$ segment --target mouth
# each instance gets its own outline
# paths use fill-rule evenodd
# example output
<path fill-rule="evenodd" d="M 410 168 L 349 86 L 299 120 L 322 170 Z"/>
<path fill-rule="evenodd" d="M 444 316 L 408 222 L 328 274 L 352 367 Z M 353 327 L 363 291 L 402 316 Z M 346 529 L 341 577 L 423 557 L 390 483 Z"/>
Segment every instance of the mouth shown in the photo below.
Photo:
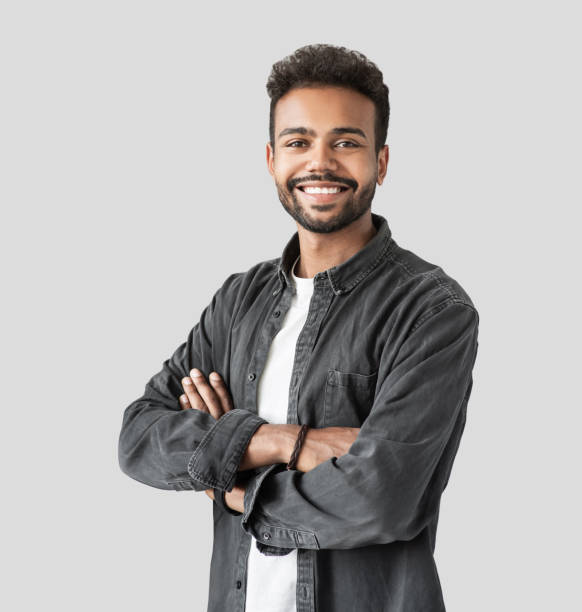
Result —
<path fill-rule="evenodd" d="M 332 203 L 344 196 L 351 188 L 337 183 L 307 183 L 296 186 L 295 189 L 301 193 L 302 199 L 312 203 L 321 204 Z"/>

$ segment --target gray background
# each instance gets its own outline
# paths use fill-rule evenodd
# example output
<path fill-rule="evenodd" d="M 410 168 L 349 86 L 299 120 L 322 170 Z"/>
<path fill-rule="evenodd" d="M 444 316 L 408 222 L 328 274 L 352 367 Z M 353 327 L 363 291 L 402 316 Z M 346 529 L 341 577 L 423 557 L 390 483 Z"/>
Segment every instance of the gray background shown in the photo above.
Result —
<path fill-rule="evenodd" d="M 279 254 L 296 227 L 279 202 L 264 160 L 268 129 L 267 76 L 273 63 L 305 43 L 326 42 L 357 48 L 378 64 L 390 89 L 392 114 L 389 130 L 390 159 L 387 182 L 377 190 L 372 210 L 386 216 L 398 244 L 441 266 L 467 289 L 481 313 L 480 345 L 466 430 L 442 504 L 436 555 L 448 611 L 581 610 L 579 444 L 580 404 L 579 177 L 581 141 L 578 22 L 573 2 L 322 2 L 205 4 L 192 2 L 25 2 L 4 2 L 0 11 L 0 102 L 3 422 L 1 427 L 3 610 L 205 610 L 212 539 L 211 499 L 202 494 L 157 491 L 126 478 L 117 467 L 116 446 L 123 411 L 186 335 L 226 276 Z"/>

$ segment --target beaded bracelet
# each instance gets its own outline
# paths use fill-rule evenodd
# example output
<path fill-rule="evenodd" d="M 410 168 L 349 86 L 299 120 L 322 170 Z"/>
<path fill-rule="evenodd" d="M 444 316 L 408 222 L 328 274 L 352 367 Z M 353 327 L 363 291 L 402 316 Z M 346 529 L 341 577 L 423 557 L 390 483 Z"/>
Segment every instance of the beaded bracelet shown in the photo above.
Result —
<path fill-rule="evenodd" d="M 309 425 L 303 424 L 300 429 L 289 461 L 287 465 L 287 470 L 292 470 L 296 469 L 297 460 L 307 432 Z"/>

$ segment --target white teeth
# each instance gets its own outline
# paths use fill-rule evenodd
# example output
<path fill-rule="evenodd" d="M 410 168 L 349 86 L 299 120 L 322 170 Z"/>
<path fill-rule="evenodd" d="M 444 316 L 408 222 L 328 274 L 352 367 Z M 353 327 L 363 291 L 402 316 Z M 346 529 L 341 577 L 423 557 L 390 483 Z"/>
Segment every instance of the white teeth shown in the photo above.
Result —
<path fill-rule="evenodd" d="M 331 188 L 309 187 L 305 187 L 303 188 L 306 193 L 313 194 L 326 194 L 337 193 L 341 191 L 342 190 L 338 187 Z"/>

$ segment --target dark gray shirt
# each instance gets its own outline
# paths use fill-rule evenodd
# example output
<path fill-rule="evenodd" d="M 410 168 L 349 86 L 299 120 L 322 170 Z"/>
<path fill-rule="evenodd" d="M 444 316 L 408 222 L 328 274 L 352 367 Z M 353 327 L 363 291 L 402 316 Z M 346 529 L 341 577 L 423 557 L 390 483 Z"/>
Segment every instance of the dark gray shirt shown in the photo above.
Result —
<path fill-rule="evenodd" d="M 439 267 L 396 244 L 385 217 L 371 213 L 377 234 L 357 253 L 344 262 L 316 275 L 307 320 L 298 338 L 288 398 L 287 421 L 317 428 L 336 426 L 361 427 L 358 437 L 345 455 L 325 461 L 309 472 L 289 471 L 283 463 L 239 472 L 238 467 L 253 433 L 266 421 L 257 415 L 257 386 L 271 343 L 280 328 L 294 292 L 289 269 L 299 254 L 298 233 L 293 234 L 280 257 L 256 264 L 247 271 L 230 275 L 218 290 L 185 341 L 146 384 L 144 394 L 125 409 L 119 443 L 119 465 L 127 475 L 150 486 L 177 491 L 215 489 L 214 532 L 208 612 L 245 611 L 246 563 L 252 536 L 262 554 L 286 554 L 297 548 L 297 612 L 433 612 L 445 610 L 441 587 L 433 556 L 441 495 L 446 486 L 464 427 L 478 345 L 478 312 L 462 286 Z M 222 375 L 235 405 L 217 421 L 209 414 L 196 410 L 182 410 L 177 399 L 183 392 L 180 380 L 195 366 L 207 377 L 214 369 Z M 232 490 L 235 482 L 246 483 L 243 514 L 224 505 L 224 492 Z"/>

